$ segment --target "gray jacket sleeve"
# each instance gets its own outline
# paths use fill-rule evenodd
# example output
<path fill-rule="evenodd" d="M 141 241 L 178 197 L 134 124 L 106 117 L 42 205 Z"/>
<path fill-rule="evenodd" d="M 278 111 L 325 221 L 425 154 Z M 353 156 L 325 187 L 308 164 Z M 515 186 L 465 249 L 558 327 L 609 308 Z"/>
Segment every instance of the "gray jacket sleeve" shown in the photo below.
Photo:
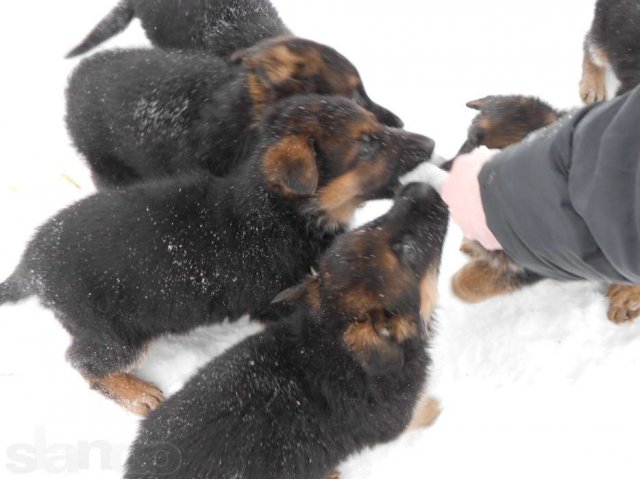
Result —
<path fill-rule="evenodd" d="M 511 257 L 523 266 L 544 276 L 560 279 L 593 279 L 616 283 L 640 284 L 640 86 L 624 96 L 574 112 L 549 127 L 502 151 L 483 167 L 479 177 L 483 204 L 489 227 Z"/>

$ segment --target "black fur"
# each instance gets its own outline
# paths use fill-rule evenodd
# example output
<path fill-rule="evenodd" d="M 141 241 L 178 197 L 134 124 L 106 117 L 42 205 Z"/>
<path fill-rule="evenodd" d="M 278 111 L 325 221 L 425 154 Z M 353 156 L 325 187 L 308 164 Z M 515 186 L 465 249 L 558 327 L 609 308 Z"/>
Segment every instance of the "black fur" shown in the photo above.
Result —
<path fill-rule="evenodd" d="M 407 427 L 425 382 L 429 360 L 426 350 L 425 327 L 419 316 L 420 304 L 419 281 L 427 272 L 437 272 L 447 221 L 447 211 L 435 191 L 423 185 L 413 184 L 406 189 L 386 216 L 358 230 L 342 236 L 324 257 L 318 277 L 309 282 L 317 284 L 319 308 L 304 305 L 289 318 L 242 342 L 200 370 L 184 387 L 143 421 L 127 461 L 126 478 L 324 478 L 353 452 L 397 438 Z M 365 324 L 383 309 L 392 324 L 394 315 L 409 314 L 416 329 L 415 335 L 399 343 L 392 337 L 387 341 L 399 354 L 380 357 L 373 363 L 364 363 L 344 341 L 345 332 L 355 324 Z M 373 239 L 383 231 L 389 252 L 394 251 L 397 271 L 411 271 L 404 289 L 379 305 L 372 302 L 370 311 L 356 317 L 340 307 L 350 294 L 363 288 L 382 297 L 389 291 L 376 265 L 381 259 Z M 363 243 L 370 256 L 361 256 Z"/>
<path fill-rule="evenodd" d="M 26 284 L 23 279 L 25 277 L 24 273 L 19 269 L 14 273 L 0 285 L 0 305 L 6 303 L 15 303 L 28 297 L 34 293 L 27 282 Z"/>
<path fill-rule="evenodd" d="M 370 113 L 341 97 L 297 96 L 285 101 L 263 118 L 255 153 L 235 174 L 222 180 L 202 172 L 174 179 L 150 182 L 127 189 L 101 192 L 68 207 L 42 226 L 27 247 L 13 280 L 1 287 L 6 292 L 16 280 L 26 286 L 22 294 L 35 293 L 46 306 L 50 307 L 74 339 L 68 353 L 74 366 L 91 379 L 124 369 L 136 360 L 146 342 L 164 332 L 185 332 L 199 325 L 237 317 L 246 312 L 254 313 L 265 307 L 278 292 L 303 278 L 345 223 L 335 220 L 317 197 L 335 181 L 357 169 L 365 173 L 370 165 L 382 166 L 377 177 L 364 181 L 359 192 L 338 192 L 347 199 L 357 195 L 355 202 L 386 194 L 398 184 L 397 178 L 431 155 L 434 142 L 424 137 L 381 126 Z M 318 172 L 317 190 L 296 194 L 301 182 L 291 177 L 304 176 L 297 151 L 279 150 L 280 144 L 296 136 L 300 149 L 308 150 L 307 169 Z M 343 134 L 348 128 L 363 124 L 381 136 L 374 149 L 370 136 L 352 139 Z M 340 147 L 356 148 L 353 159 L 346 159 Z"/>
<path fill-rule="evenodd" d="M 252 137 L 252 124 L 264 107 L 275 103 L 280 99 L 301 93 L 339 94 L 352 97 L 361 105 L 375 114 L 382 121 L 392 126 L 401 126 L 402 122 L 393 114 L 370 100 L 361 84 L 347 87 L 342 83 L 357 76 L 357 69 L 334 49 L 305 40 L 292 38 L 262 44 L 238 57 L 243 64 L 230 64 L 214 56 L 203 53 L 166 52 L 161 50 L 129 50 L 104 52 L 84 60 L 72 75 L 67 90 L 67 127 L 77 149 L 86 159 L 92 171 L 94 181 L 98 187 L 123 187 L 139 181 L 187 172 L 199 167 L 217 175 L 228 174 L 253 147 L 247 143 Z M 278 61 L 290 62 L 297 57 L 281 56 L 282 50 L 301 57 L 321 55 L 333 83 L 326 83 L 323 76 L 286 77 L 271 81 L 270 71 L 279 67 Z M 255 82 L 265 89 L 256 91 Z M 253 86 L 253 96 L 250 92 L 249 81 Z"/>
<path fill-rule="evenodd" d="M 263 40 L 291 33 L 281 20 L 276 10 L 269 0 L 122 0 L 90 33 L 84 40 L 67 55 L 68 58 L 83 54 L 125 29 L 134 17 L 139 18 L 148 38 L 155 46 L 166 49 L 195 50 L 202 50 L 221 56 L 228 56 L 237 50 L 247 48 Z"/>
<path fill-rule="evenodd" d="M 636 0 L 597 0 L 593 23 L 585 41 L 585 49 L 589 49 L 591 45 L 601 49 L 605 52 L 608 61 L 621 84 L 616 95 L 624 94 L 640 83 L 640 2 Z"/>

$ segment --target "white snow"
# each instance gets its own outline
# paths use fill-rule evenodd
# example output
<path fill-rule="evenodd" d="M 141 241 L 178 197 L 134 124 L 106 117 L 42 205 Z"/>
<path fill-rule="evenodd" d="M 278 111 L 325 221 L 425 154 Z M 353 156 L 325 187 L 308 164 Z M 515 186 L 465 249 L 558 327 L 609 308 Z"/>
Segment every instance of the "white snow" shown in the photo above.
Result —
<path fill-rule="evenodd" d="M 343 477 L 524 479 L 531 478 L 640 478 L 637 437 L 640 428 L 640 322 L 615 327 L 607 321 L 604 286 L 586 282 L 566 283 L 547 281 L 505 297 L 477 305 L 464 305 L 451 296 L 447 280 L 465 260 L 457 250 L 462 235 L 452 226 L 442 267 L 438 331 L 434 341 L 431 392 L 442 401 L 443 413 L 431 429 L 407 434 L 396 442 L 356 455 L 341 467 Z M 594 0 L 539 0 L 532 2 L 501 0 L 442 2 L 339 0 L 275 0 L 286 23 L 299 34 L 334 46 L 358 66 L 370 96 L 405 119 L 407 129 L 434 137 L 440 155 L 451 157 L 464 139 L 473 112 L 465 108 L 465 102 L 489 94 L 534 94 L 562 109 L 577 106 L 583 37 L 591 20 Z M 3 160 L 0 166 L 0 212 L 1 234 L 0 280 L 10 274 L 34 228 L 58 209 L 94 191 L 87 170 L 71 146 L 63 124 L 65 79 L 76 62 L 61 58 L 111 9 L 117 0 L 69 0 L 62 2 L 38 0 L 8 3 L 0 20 L 0 41 L 3 63 L 0 94 Z M 134 438 L 138 419 L 91 390 L 63 358 L 69 339 L 52 314 L 30 299 L 22 304 L 0 308 L 0 477 L 63 473 L 66 478 L 118 478 L 128 443 Z M 245 320 L 198 330 L 187 337 L 162 339 L 151 350 L 139 373 L 171 394 L 196 368 L 238 340 L 261 329 Z M 146 44 L 137 23 L 105 47 Z M 358 212 L 357 224 L 384 212 L 389 202 L 374 202 Z"/>

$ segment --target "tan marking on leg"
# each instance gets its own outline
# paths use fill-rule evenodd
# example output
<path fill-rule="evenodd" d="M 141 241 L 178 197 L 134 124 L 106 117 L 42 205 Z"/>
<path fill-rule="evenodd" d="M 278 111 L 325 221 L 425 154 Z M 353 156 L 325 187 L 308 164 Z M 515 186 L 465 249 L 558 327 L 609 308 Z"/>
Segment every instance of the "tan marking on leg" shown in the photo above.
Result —
<path fill-rule="evenodd" d="M 583 62 L 583 71 L 580 83 L 580 96 L 585 104 L 590 104 L 601 101 L 606 100 L 605 69 L 604 65 L 607 57 L 603 50 L 596 47 L 591 44 L 586 44 Z M 601 61 L 602 65 L 595 64 L 595 57 Z"/>
<path fill-rule="evenodd" d="M 149 383 L 142 380 L 130 373 L 118 372 L 96 379 L 89 379 L 92 388 L 98 391 L 107 397 L 115 401 L 123 407 L 135 414 L 144 416 L 156 408 L 160 403 L 164 401 L 164 395 L 158 388 Z"/>
<path fill-rule="evenodd" d="M 455 274 L 452 280 L 452 287 L 454 294 L 462 300 L 471 303 L 477 303 L 496 296 L 512 292 L 518 290 L 520 286 L 512 282 L 512 277 L 508 271 L 493 269 L 486 261 L 476 260 L 467 264 Z"/>
<path fill-rule="evenodd" d="M 607 295 L 609 299 L 609 303 L 608 318 L 614 323 L 619 324 L 631 321 L 640 315 L 640 286 L 626 285 L 609 285 Z"/>
<path fill-rule="evenodd" d="M 441 405 L 439 400 L 433 397 L 426 396 L 421 399 L 415 408 L 413 417 L 406 430 L 415 430 L 429 427 L 433 425 L 441 413 Z"/>

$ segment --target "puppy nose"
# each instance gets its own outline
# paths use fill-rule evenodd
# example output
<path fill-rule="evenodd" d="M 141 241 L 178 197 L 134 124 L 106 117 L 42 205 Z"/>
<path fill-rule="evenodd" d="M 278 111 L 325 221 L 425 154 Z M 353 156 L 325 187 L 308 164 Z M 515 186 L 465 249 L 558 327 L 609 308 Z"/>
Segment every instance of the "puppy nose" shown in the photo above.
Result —
<path fill-rule="evenodd" d="M 425 152 L 428 152 L 428 156 L 430 160 L 433 155 L 433 154 L 435 147 L 435 141 L 430 138 L 426 137 L 422 137 L 424 138 L 421 141 L 422 147 Z"/>
<path fill-rule="evenodd" d="M 432 159 L 433 153 L 435 149 L 435 141 L 428 137 L 422 135 L 416 134 L 411 134 L 407 140 L 414 144 L 412 149 L 420 156 L 422 161 L 427 161 Z"/>

